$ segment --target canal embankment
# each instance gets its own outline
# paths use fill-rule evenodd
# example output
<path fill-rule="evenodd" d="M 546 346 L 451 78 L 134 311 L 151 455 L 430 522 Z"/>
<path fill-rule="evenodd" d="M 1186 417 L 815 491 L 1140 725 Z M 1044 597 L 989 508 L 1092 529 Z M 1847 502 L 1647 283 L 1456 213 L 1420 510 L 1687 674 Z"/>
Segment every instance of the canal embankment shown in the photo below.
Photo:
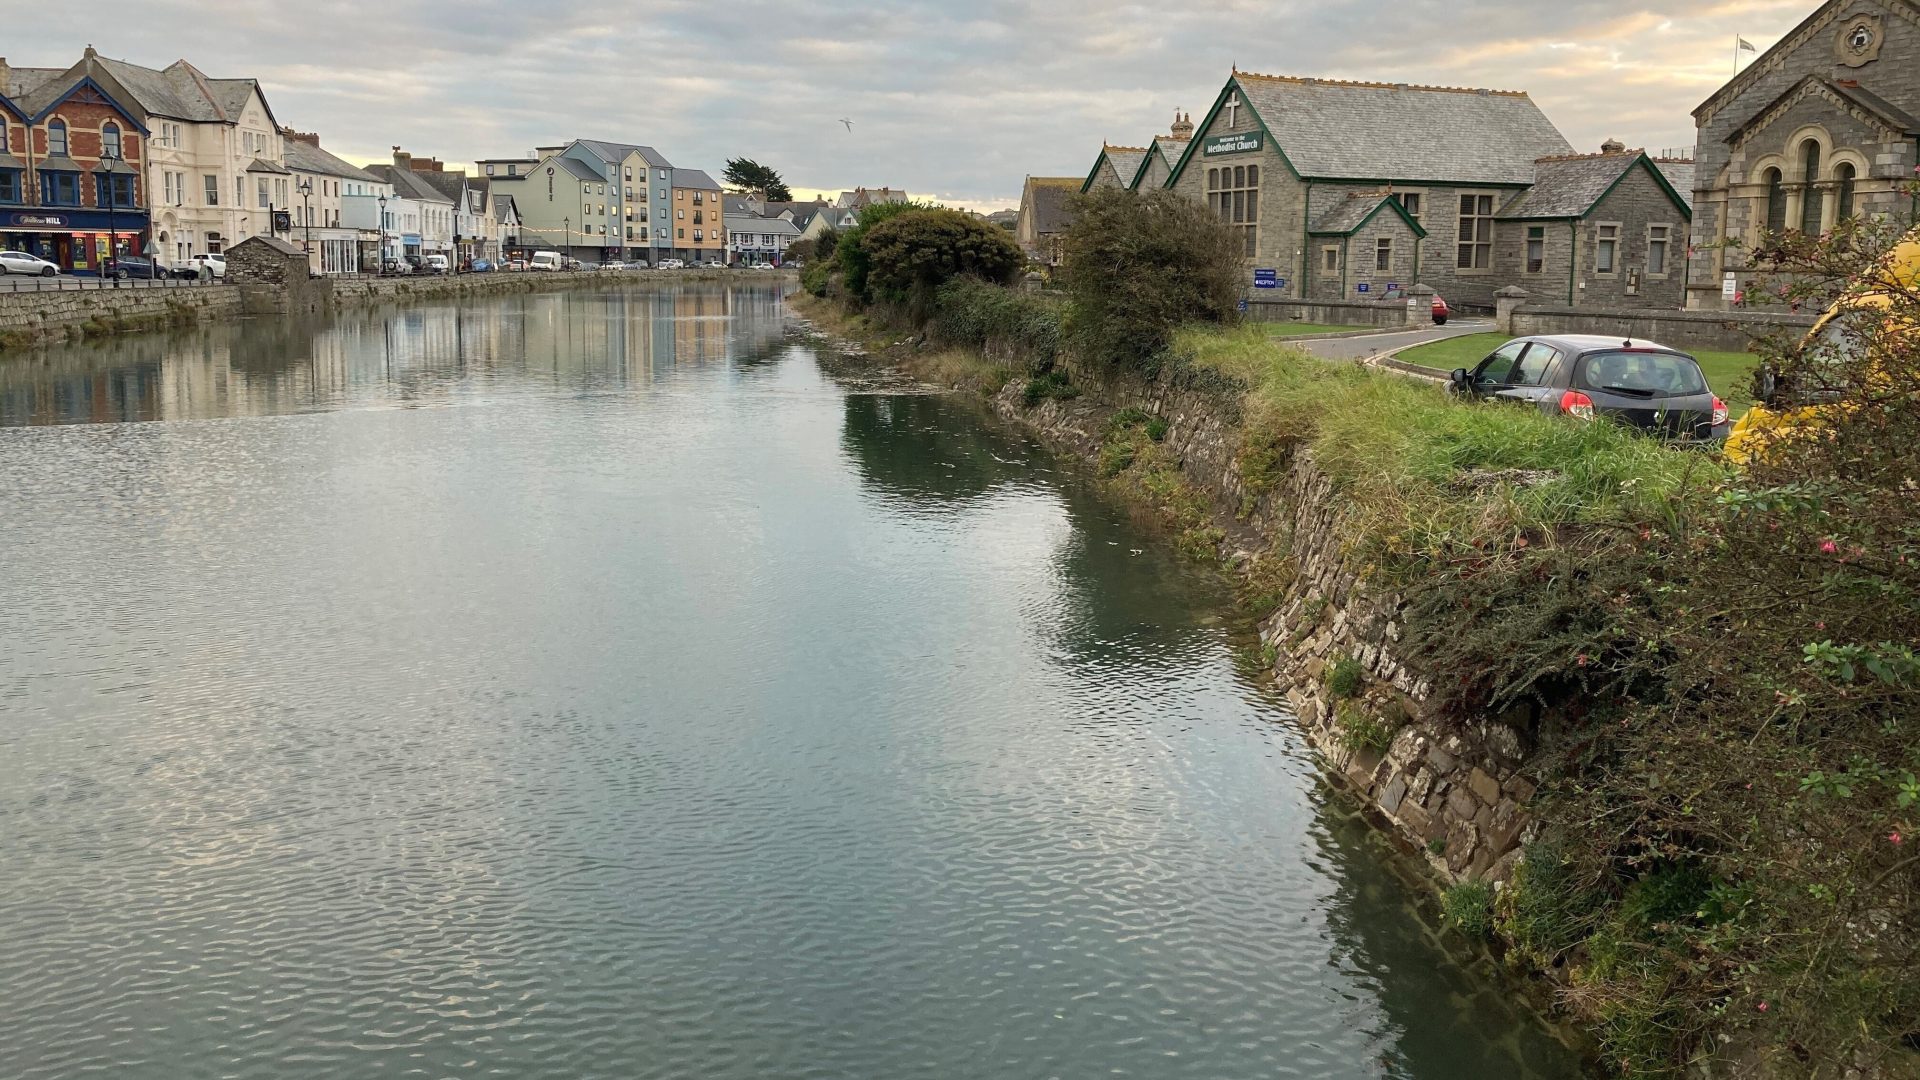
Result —
<path fill-rule="evenodd" d="M 255 316 L 308 315 L 360 306 L 403 304 L 586 288 L 652 288 L 665 284 L 732 280 L 746 277 L 747 271 L 716 269 L 465 273 L 457 275 L 304 277 L 203 283 L 128 282 L 104 283 L 107 287 L 0 291 L 0 353 L 58 342 Z M 754 272 L 751 281 L 777 277 L 767 272 Z"/>

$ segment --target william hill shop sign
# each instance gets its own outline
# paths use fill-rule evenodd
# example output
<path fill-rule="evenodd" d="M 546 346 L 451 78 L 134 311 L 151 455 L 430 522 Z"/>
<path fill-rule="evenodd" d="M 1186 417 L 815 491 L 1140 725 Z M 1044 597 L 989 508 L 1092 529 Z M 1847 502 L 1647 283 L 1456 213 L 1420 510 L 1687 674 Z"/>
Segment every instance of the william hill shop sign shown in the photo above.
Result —
<path fill-rule="evenodd" d="M 1264 131 L 1256 130 L 1248 132 L 1234 133 L 1210 137 L 1203 142 L 1203 155 L 1208 157 L 1252 152 L 1262 150 L 1264 143 Z"/>

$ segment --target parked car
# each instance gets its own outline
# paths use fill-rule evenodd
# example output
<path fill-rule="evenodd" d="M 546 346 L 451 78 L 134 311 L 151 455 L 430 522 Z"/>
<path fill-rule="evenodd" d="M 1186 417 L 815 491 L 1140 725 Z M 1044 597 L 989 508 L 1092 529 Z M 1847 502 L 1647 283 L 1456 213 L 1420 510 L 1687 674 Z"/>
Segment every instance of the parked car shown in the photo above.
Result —
<path fill-rule="evenodd" d="M 1724 440 L 1729 430 L 1727 405 L 1712 392 L 1696 360 L 1687 354 L 1649 341 L 1589 335 L 1519 337 L 1504 344 L 1472 369 L 1456 369 L 1450 378 L 1453 392 L 1463 397 L 1520 403 L 1545 412 L 1584 419 L 1609 418 L 1665 438 L 1684 441 Z"/>
<path fill-rule="evenodd" d="M 202 276 L 201 269 L 205 268 L 213 279 L 224 279 L 226 272 L 226 259 L 220 254 L 190 255 L 187 260 L 174 269 L 175 276 L 186 278 L 198 278 Z"/>
<path fill-rule="evenodd" d="M 148 280 L 169 277 L 170 271 L 149 258 L 140 256 L 121 256 L 107 262 L 103 276 L 121 280 L 133 278 Z"/>
<path fill-rule="evenodd" d="M 780 268 L 771 263 L 759 263 L 753 265 L 752 269 L 763 271 L 777 270 Z"/>
<path fill-rule="evenodd" d="M 664 259 L 658 265 L 658 269 L 682 269 L 686 267 L 686 263 L 682 260 L 676 259 Z"/>
<path fill-rule="evenodd" d="M 476 259 L 471 261 L 468 267 L 468 272 L 477 273 L 484 273 L 491 272 L 497 269 L 496 264 L 489 260 L 485 259 Z"/>
<path fill-rule="evenodd" d="M 0 270 L 7 274 L 53 277 L 61 273 L 61 269 L 56 264 L 26 252 L 14 251 L 0 251 Z"/>
<path fill-rule="evenodd" d="M 520 258 L 513 258 L 506 265 L 507 270 L 516 272 L 528 270 L 528 263 L 526 259 Z"/>
<path fill-rule="evenodd" d="M 424 257 L 418 268 L 423 272 L 430 274 L 444 274 L 448 272 L 450 266 L 448 257 L 442 254 L 431 254 Z"/>
<path fill-rule="evenodd" d="M 597 265 L 595 269 L 601 271 L 618 271 L 626 269 L 625 264 L 618 261 L 608 261 Z"/>
<path fill-rule="evenodd" d="M 724 268 L 724 263 L 716 259 L 710 259 L 704 263 L 704 268 L 715 269 L 720 269 Z"/>

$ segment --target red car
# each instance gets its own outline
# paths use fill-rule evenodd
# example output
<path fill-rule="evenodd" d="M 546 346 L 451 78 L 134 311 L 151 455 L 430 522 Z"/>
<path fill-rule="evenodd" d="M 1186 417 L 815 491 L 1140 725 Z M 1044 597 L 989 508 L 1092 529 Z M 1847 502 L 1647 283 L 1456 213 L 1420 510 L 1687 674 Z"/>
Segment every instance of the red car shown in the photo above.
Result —
<path fill-rule="evenodd" d="M 1431 305 L 1431 315 L 1434 325 L 1445 325 L 1450 314 L 1450 309 L 1442 297 L 1437 294 L 1433 298 Z"/>

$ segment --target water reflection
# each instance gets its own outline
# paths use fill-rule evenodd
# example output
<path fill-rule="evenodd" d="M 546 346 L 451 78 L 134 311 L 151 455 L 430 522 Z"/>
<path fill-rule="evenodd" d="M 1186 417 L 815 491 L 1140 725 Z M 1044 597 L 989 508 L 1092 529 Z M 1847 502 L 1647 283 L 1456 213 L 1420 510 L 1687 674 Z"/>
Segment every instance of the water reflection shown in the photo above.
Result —
<path fill-rule="evenodd" d="M 1421 929 L 1360 829 L 1325 805 L 1313 764 L 1270 703 L 1234 678 L 1217 585 L 1194 575 L 1083 477 L 963 405 L 932 397 L 847 394 L 786 331 L 776 291 L 758 289 L 538 295 L 352 315 L 321 325 L 254 322 L 0 361 L 9 425 L 0 442 L 0 940 L 0 1060 L 8 1077 L 482 1075 L 525 1077 L 1403 1077 L 1560 1076 L 1566 1060 Z"/>
<path fill-rule="evenodd" d="M 616 388 L 648 384 L 679 367 L 776 357 L 783 340 L 781 286 L 769 284 L 726 290 L 688 286 L 584 293 L 531 293 L 399 309 L 356 309 L 331 320 L 247 319 L 159 334 L 110 336 L 60 348 L 32 350 L 0 359 L 0 427 L 212 418 L 312 411 L 372 400 L 419 404 L 444 402 L 482 383 L 522 391 L 543 385 Z"/>

